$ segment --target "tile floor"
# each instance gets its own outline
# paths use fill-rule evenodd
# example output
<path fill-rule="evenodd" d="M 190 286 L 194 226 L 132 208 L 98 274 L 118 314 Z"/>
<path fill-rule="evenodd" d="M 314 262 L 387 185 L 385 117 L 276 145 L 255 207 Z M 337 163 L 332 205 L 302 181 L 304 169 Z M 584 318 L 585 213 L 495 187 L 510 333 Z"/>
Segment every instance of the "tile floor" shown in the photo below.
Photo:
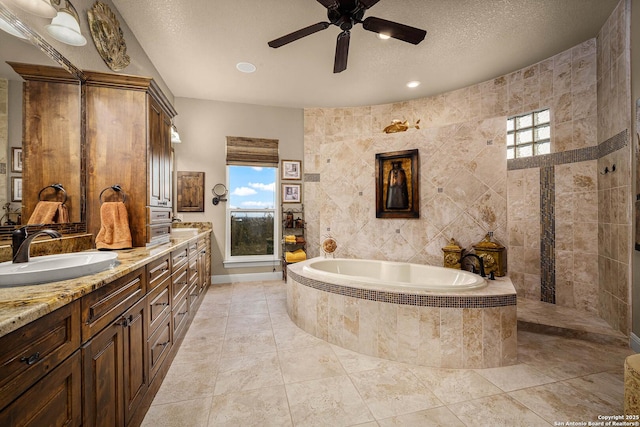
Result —
<path fill-rule="evenodd" d="M 388 361 L 358 354 L 326 343 L 302 331 L 290 321 L 286 312 L 284 282 L 275 281 L 217 285 L 210 288 L 164 381 L 143 422 L 147 427 L 208 426 L 542 426 L 561 425 L 556 423 L 598 421 L 598 415 L 617 415 L 623 413 L 623 362 L 631 349 L 560 337 L 519 331 L 518 364 L 510 367 L 474 370 L 428 368 Z"/>

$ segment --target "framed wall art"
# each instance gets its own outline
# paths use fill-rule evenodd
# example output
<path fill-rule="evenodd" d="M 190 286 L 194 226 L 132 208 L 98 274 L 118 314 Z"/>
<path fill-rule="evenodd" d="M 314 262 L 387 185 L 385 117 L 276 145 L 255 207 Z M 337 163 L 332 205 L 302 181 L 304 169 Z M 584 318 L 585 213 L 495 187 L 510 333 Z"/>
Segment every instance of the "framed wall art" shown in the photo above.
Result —
<path fill-rule="evenodd" d="M 281 180 L 301 180 L 301 161 L 295 160 L 281 160 Z"/>
<path fill-rule="evenodd" d="M 23 171 L 23 161 L 22 154 L 23 152 L 21 147 L 12 147 L 11 171 L 14 172 L 18 172 L 18 173 Z"/>
<path fill-rule="evenodd" d="M 375 165 L 376 187 L 376 218 L 419 218 L 419 164 L 418 149 L 376 154 Z"/>
<path fill-rule="evenodd" d="M 301 203 L 301 184 L 282 184 L 282 203 Z"/>
<path fill-rule="evenodd" d="M 22 178 L 20 177 L 12 177 L 11 180 L 11 198 L 12 202 L 17 202 L 22 201 Z"/>

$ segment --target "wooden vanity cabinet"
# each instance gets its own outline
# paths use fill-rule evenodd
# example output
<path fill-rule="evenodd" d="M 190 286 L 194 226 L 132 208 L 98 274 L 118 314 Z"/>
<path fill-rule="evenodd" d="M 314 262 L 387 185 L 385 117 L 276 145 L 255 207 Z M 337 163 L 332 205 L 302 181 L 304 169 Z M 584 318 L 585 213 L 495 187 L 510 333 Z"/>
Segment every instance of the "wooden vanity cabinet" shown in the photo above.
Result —
<path fill-rule="evenodd" d="M 177 113 L 157 85 L 151 78 L 96 72 L 85 72 L 87 79 L 83 84 L 86 123 L 87 223 L 88 232 L 97 234 L 100 228 L 100 194 L 104 188 L 119 184 L 127 197 L 126 203 L 133 245 L 137 247 L 168 242 L 171 225 L 172 192 L 171 187 L 171 142 L 170 138 L 171 120 Z M 109 200 L 119 200 L 119 195 L 108 191 Z"/>
<path fill-rule="evenodd" d="M 79 352 L 71 359 L 67 359 L 80 347 L 80 301 L 75 301 L 5 336 L 0 339 L 0 425 L 54 425 L 48 420 L 56 420 L 56 425 L 81 425 L 81 373 Z"/>
<path fill-rule="evenodd" d="M 148 386 L 147 357 L 147 297 L 142 297 L 146 290 L 146 271 L 143 267 L 90 294 L 83 298 L 83 317 L 88 317 L 94 307 L 99 307 L 101 315 L 91 323 L 102 324 L 104 318 L 111 321 L 83 346 L 84 402 L 84 426 L 124 426 L 128 422 L 144 395 Z M 127 295 L 138 295 L 132 300 Z M 139 290 L 144 290 L 140 296 Z"/>
<path fill-rule="evenodd" d="M 211 256 L 208 247 L 199 240 L 197 244 L 184 244 L 173 251 L 85 295 L 81 298 L 0 338 L 0 425 L 51 426 L 135 426 L 141 423 L 168 370 L 209 283 L 208 279 L 203 282 L 202 267 Z"/>

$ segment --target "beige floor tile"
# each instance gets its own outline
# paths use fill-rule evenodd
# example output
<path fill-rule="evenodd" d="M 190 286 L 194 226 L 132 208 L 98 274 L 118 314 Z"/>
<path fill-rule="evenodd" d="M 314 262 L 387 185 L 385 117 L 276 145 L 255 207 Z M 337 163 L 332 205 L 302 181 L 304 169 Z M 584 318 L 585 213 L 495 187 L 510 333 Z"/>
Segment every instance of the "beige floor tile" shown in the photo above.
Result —
<path fill-rule="evenodd" d="M 389 418 L 378 420 L 379 427 L 466 427 L 447 407 L 442 406 L 435 408 Z"/>
<path fill-rule="evenodd" d="M 229 312 L 229 316 L 240 316 L 244 315 L 267 314 L 267 316 L 269 312 L 266 299 L 262 298 L 263 299 L 255 300 L 246 300 L 242 299 L 237 301 L 233 298 L 231 303 Z"/>
<path fill-rule="evenodd" d="M 201 362 L 177 363 L 173 362 L 160 388 L 153 401 L 153 404 L 160 404 L 211 397 L 216 383 L 216 376 L 218 369 L 218 364 L 215 362 Z"/>
<path fill-rule="evenodd" d="M 476 370 L 476 372 L 504 391 L 511 391 L 541 385 L 557 381 L 546 375 L 537 369 L 526 364 L 519 364 L 505 367 L 481 369 Z"/>
<path fill-rule="evenodd" d="M 223 349 L 223 357 L 239 356 L 244 355 L 260 353 L 272 352 L 276 351 L 276 346 L 273 333 L 269 330 L 265 330 L 252 333 L 227 333 L 224 340 Z"/>
<path fill-rule="evenodd" d="M 277 347 L 279 351 L 300 349 L 301 348 L 325 343 L 325 341 L 307 333 L 293 324 L 294 323 L 285 324 L 287 323 L 282 323 L 273 326 L 273 333 Z"/>
<path fill-rule="evenodd" d="M 288 313 L 286 311 L 282 313 L 277 312 L 275 313 L 270 313 L 271 322 L 272 326 L 289 325 L 295 326 L 289 317 Z"/>
<path fill-rule="evenodd" d="M 268 308 L 270 315 L 279 314 L 286 314 L 287 310 L 286 299 L 284 298 L 268 298 L 267 300 Z"/>
<path fill-rule="evenodd" d="M 276 386 L 253 390 L 236 392 L 215 396 L 212 402 L 209 420 L 209 426 L 227 426 L 231 427 L 244 426 L 292 426 L 286 394 L 284 386 Z"/>
<path fill-rule="evenodd" d="M 214 394 L 219 395 L 237 391 L 251 390 L 284 384 L 280 368 L 277 354 L 274 352 L 269 353 L 262 353 L 236 357 L 221 358 L 219 365 L 217 380 L 216 379 Z"/>
<path fill-rule="evenodd" d="M 624 409 L 623 405 L 624 399 L 624 376 L 623 369 L 619 372 L 604 372 L 564 381 L 564 383 L 590 394 L 594 395 L 607 402 L 615 409 L 615 413 L 622 414 Z"/>
<path fill-rule="evenodd" d="M 345 375 L 345 371 L 328 343 L 320 343 L 319 344 L 298 349 L 288 350 L 278 352 L 281 369 L 285 383 L 291 383 L 316 379 Z"/>
<path fill-rule="evenodd" d="M 215 363 L 216 366 L 222 352 L 223 338 L 219 337 L 212 338 L 210 337 L 196 337 L 194 338 L 184 339 L 174 359 L 174 363 L 196 363 L 200 362 Z"/>
<path fill-rule="evenodd" d="M 289 384 L 285 385 L 291 413 L 294 425 L 299 426 L 348 426 L 373 421 L 373 417 L 354 386 L 347 376 L 340 376 Z"/>
<path fill-rule="evenodd" d="M 621 414 L 619 405 L 613 406 L 610 402 L 603 400 L 594 394 L 571 386 L 564 383 L 554 383 L 512 392 L 509 395 L 545 419 L 550 423 L 566 421 L 597 422 L 599 415 L 608 414 Z"/>
<path fill-rule="evenodd" d="M 351 374 L 357 372 L 373 370 L 381 368 L 393 366 L 398 368 L 403 366 L 407 367 L 409 366 L 402 363 L 374 357 L 362 354 L 334 345 L 331 346 L 339 359 L 346 372 Z"/>
<path fill-rule="evenodd" d="M 432 391 L 441 402 L 448 404 L 460 402 L 502 393 L 501 390 L 479 374 L 472 370 L 458 369 L 442 369 L 412 366 L 410 369 L 418 379 Z"/>
<path fill-rule="evenodd" d="M 367 405 L 376 419 L 381 419 L 432 408 L 443 404 L 426 386 L 422 384 L 414 374 L 404 367 L 400 368 L 389 366 L 379 369 L 353 373 L 349 375 Z"/>
<path fill-rule="evenodd" d="M 150 407 L 141 425 L 143 427 L 207 427 L 209 414 L 211 403 L 211 397 L 196 399 L 158 405 L 154 404 Z"/>
<path fill-rule="evenodd" d="M 450 405 L 448 407 L 452 413 L 466 425 L 471 426 L 512 427 L 544 427 L 552 425 L 532 411 L 507 395 L 502 394 Z"/>
<path fill-rule="evenodd" d="M 219 302 L 215 301 L 210 302 L 206 301 L 203 301 L 198 310 L 198 311 L 193 319 L 198 319 L 204 317 L 208 318 L 221 317 L 228 317 L 230 308 L 231 304 L 230 301 Z"/>
<path fill-rule="evenodd" d="M 268 313 L 263 313 L 259 314 L 255 314 L 235 316 L 230 316 L 227 321 L 226 328 L 227 334 L 253 333 L 258 332 L 271 331 L 271 325 Z"/>
<path fill-rule="evenodd" d="M 225 317 L 218 317 L 214 318 L 200 317 L 201 318 L 194 319 L 185 337 L 185 339 L 193 337 L 223 338 L 226 332 L 227 318 Z"/>

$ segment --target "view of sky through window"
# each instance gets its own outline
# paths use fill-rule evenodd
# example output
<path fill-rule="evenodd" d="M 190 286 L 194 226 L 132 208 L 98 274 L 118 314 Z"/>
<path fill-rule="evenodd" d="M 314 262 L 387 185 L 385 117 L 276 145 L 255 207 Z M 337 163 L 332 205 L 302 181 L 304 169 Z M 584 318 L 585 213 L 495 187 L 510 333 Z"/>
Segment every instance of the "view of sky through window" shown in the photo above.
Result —
<path fill-rule="evenodd" d="M 266 167 L 238 166 L 228 166 L 229 180 L 229 207 L 233 209 L 260 209 L 264 208 L 271 209 L 275 209 L 276 192 L 276 168 Z"/>

